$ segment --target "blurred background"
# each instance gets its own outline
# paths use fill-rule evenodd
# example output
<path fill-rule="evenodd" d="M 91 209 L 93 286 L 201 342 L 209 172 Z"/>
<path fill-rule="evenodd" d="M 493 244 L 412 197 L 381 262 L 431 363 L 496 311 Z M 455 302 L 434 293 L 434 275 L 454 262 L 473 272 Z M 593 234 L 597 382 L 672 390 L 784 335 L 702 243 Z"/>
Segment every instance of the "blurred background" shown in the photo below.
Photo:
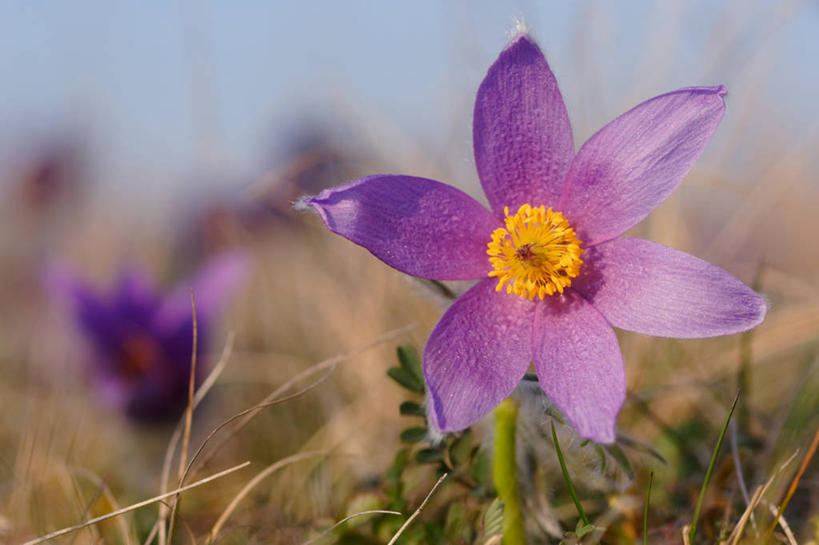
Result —
<path fill-rule="evenodd" d="M 684 250 L 725 268 L 766 295 L 770 317 L 750 336 L 684 342 L 621 334 L 631 397 L 619 422 L 626 433 L 652 443 L 674 460 L 668 425 L 692 421 L 718 429 L 739 382 L 745 386 L 745 432 L 763 443 L 757 481 L 806 442 L 816 428 L 817 344 L 819 337 L 819 219 L 819 108 L 819 4 L 814 1 L 570 2 L 506 1 L 326 2 L 18 2 L 0 1 L 0 393 L 0 541 L 19 542 L 111 510 L 96 494 L 105 488 L 124 505 L 159 493 L 162 462 L 174 425 L 137 422 L 112 407 L 88 367 L 95 351 L 84 322 L 48 288 L 47 273 L 59 264 L 102 298 L 113 297 L 121 272 L 137 268 L 162 291 L 189 287 L 196 272 L 224 252 L 242 252 L 251 264 L 248 274 L 210 328 L 200 359 L 203 370 L 213 369 L 231 331 L 236 335 L 229 362 L 194 420 L 194 449 L 222 421 L 257 402 L 300 372 L 330 358 L 350 354 L 313 390 L 261 413 L 216 453 L 208 473 L 250 459 L 257 471 L 289 454 L 319 449 L 329 452 L 321 461 L 264 483 L 233 517 L 248 536 L 293 543 L 322 523 L 342 518 L 349 498 L 376 482 L 394 455 L 401 425 L 399 388 L 385 377 L 399 342 L 421 346 L 447 303 L 435 293 L 383 265 L 364 250 L 325 232 L 316 218 L 291 208 L 299 197 L 373 173 L 406 173 L 446 181 L 483 200 L 472 159 L 471 114 L 476 88 L 520 19 L 525 21 L 556 74 L 573 124 L 576 148 L 609 120 L 645 99 L 680 87 L 722 84 L 728 89 L 727 113 L 714 138 L 681 187 L 633 233 Z M 183 508 L 191 528 L 207 528 L 250 476 L 231 476 L 223 489 L 198 492 Z M 154 507 L 129 519 L 135 536 L 144 539 L 157 517 Z M 434 480 L 422 473 L 408 485 L 410 497 L 422 496 Z M 707 462 L 711 440 L 694 448 Z M 816 488 L 802 509 L 816 508 Z"/>

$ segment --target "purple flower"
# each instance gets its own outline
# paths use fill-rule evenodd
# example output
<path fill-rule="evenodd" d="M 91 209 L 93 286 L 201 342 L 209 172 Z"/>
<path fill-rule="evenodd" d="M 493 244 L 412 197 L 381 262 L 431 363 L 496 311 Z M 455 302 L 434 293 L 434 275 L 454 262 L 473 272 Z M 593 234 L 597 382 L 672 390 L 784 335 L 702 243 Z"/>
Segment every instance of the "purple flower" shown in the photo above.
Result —
<path fill-rule="evenodd" d="M 92 346 L 94 355 L 91 370 L 106 399 L 135 419 L 145 421 L 159 421 L 177 417 L 187 403 L 193 341 L 193 319 L 190 290 L 194 289 L 197 331 L 197 381 L 206 375 L 206 350 L 210 331 L 219 311 L 246 277 L 249 265 L 247 257 L 235 251 L 213 258 L 189 280 L 166 294 L 159 294 L 148 278 L 137 270 L 130 270 L 122 273 L 112 293 L 102 296 L 63 268 L 57 267 L 49 271 L 48 282 L 52 292 L 68 300 L 77 324 Z"/>
<path fill-rule="evenodd" d="M 646 101 L 603 127 L 575 153 L 570 122 L 555 79 L 537 45 L 527 35 L 519 35 L 501 53 L 478 89 L 474 113 L 473 137 L 476 168 L 492 212 L 461 191 L 429 179 L 396 175 L 372 175 L 306 199 L 330 230 L 362 246 L 394 268 L 418 277 L 440 280 L 481 279 L 449 308 L 432 332 L 424 352 L 424 374 L 429 389 L 429 419 L 440 431 L 457 431 L 472 425 L 512 392 L 533 362 L 543 391 L 583 436 L 605 444 L 615 440 L 616 418 L 626 396 L 623 360 L 612 326 L 649 335 L 692 338 L 732 334 L 752 328 L 763 320 L 767 308 L 762 298 L 724 270 L 655 242 L 620 236 L 643 219 L 675 189 L 704 148 L 724 114 L 724 87 L 684 88 Z"/>

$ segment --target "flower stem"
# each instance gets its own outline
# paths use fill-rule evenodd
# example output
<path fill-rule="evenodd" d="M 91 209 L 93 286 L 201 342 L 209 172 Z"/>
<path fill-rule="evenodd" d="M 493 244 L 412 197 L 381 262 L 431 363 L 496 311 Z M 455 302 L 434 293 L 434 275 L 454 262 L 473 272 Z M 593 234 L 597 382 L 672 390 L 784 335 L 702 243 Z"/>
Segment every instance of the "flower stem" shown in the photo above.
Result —
<path fill-rule="evenodd" d="M 519 486 L 517 476 L 516 445 L 516 429 L 518 409 L 518 405 L 513 399 L 506 399 L 495 410 L 495 431 L 493 477 L 498 496 L 504 506 L 503 515 L 503 545 L 525 545 L 526 541 L 521 508 Z"/>
<path fill-rule="evenodd" d="M 576 507 L 579 516 L 584 526 L 588 526 L 590 523 L 588 518 L 583 509 L 566 466 L 565 459 L 559 444 L 554 424 L 554 420 L 551 423 L 551 429 L 554 445 L 558 458 L 560 467 L 570 495 Z"/>

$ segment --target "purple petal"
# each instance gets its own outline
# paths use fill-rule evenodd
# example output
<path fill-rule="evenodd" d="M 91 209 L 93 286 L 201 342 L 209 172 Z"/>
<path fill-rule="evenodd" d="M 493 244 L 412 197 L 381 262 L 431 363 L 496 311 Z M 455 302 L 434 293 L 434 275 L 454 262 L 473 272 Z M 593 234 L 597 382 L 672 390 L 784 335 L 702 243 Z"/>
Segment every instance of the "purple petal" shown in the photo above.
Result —
<path fill-rule="evenodd" d="M 131 322 L 145 325 L 151 321 L 161 302 L 160 297 L 151 278 L 145 272 L 134 266 L 129 266 L 121 270 L 119 277 L 113 292 L 109 298 L 113 309 L 123 323 Z"/>
<path fill-rule="evenodd" d="M 532 322 L 536 304 L 517 296 L 495 291 L 496 280 L 486 278 L 471 288 L 450 307 L 431 333 L 424 352 L 424 373 L 429 393 L 429 417 L 433 428 L 442 431 L 456 431 L 465 429 L 490 411 L 513 391 L 524 375 L 531 360 L 531 342 Z"/>
<path fill-rule="evenodd" d="M 676 188 L 709 141 L 724 113 L 724 86 L 683 89 L 656 97 L 641 104 L 617 118 L 592 136 L 582 147 L 573 161 L 566 180 L 558 209 L 565 214 L 587 247 L 614 238 L 641 221 Z"/>
<path fill-rule="evenodd" d="M 157 315 L 155 324 L 161 329 L 175 329 L 180 323 L 190 320 L 192 315 L 191 292 L 193 289 L 197 321 L 205 324 L 226 305 L 239 289 L 250 273 L 251 263 L 249 255 L 242 251 L 230 251 L 209 259 L 191 278 L 177 286 L 166 298 Z"/>
<path fill-rule="evenodd" d="M 541 386 L 546 394 L 580 434 L 599 443 L 610 443 L 615 440 L 617 416 L 625 398 L 625 375 L 622 357 L 615 334 L 602 315 L 575 292 L 568 290 L 565 294 L 547 297 L 538 306 L 533 338 L 534 364 Z"/>
<path fill-rule="evenodd" d="M 138 305 L 150 306 L 154 305 L 159 298 L 153 280 L 144 271 L 133 265 L 129 265 L 121 269 L 118 280 L 116 285 L 114 298 L 118 301 L 127 302 L 132 302 Z"/>
<path fill-rule="evenodd" d="M 474 112 L 473 137 L 476 165 L 485 193 L 494 212 L 502 218 L 505 205 L 515 212 L 521 204 L 529 203 L 534 206 L 555 204 L 560 194 L 562 183 L 574 153 L 572 132 L 565 106 L 554 76 L 539 48 L 529 36 L 521 35 L 513 40 L 501 53 L 498 59 L 490 68 L 478 91 Z"/>
<path fill-rule="evenodd" d="M 582 294 L 616 327 L 650 335 L 683 338 L 696 338 L 731 334 L 747 330 L 761 323 L 766 313 L 765 300 L 724 270 L 683 252 L 647 240 L 621 237 L 589 249 L 583 256 L 585 261 L 579 277 L 573 280 L 572 287 Z"/>
<path fill-rule="evenodd" d="M 47 266 L 43 274 L 43 283 L 46 293 L 57 299 L 59 303 L 68 309 L 76 323 L 82 331 L 95 345 L 100 352 L 108 354 L 116 353 L 122 334 L 117 312 L 110 299 L 101 296 L 62 263 L 52 263 Z"/>
<path fill-rule="evenodd" d="M 457 189 L 429 179 L 396 175 L 376 175 L 363 178 L 349 184 L 324 191 L 303 201 L 316 211 L 330 230 L 365 248 L 389 265 L 410 275 L 441 280 L 467 280 L 485 277 L 491 268 L 486 252 L 492 231 L 502 226 L 501 222 L 475 200 Z"/>

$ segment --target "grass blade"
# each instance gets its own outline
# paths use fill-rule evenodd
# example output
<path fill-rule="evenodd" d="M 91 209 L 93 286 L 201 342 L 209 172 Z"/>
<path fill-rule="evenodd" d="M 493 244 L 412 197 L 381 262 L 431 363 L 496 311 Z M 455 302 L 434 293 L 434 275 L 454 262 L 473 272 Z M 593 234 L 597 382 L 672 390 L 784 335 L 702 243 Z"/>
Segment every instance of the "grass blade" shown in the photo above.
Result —
<path fill-rule="evenodd" d="M 648 545 L 648 541 L 647 537 L 648 531 L 648 518 L 650 497 L 655 473 L 651 472 L 648 486 L 646 495 L 646 499 L 644 509 L 643 532 L 643 545 Z"/>
<path fill-rule="evenodd" d="M 734 399 L 727 417 L 724 423 L 716 445 L 712 454 L 698 498 L 695 509 L 694 516 L 688 534 L 688 542 L 693 544 L 693 540 L 702 508 L 708 484 L 712 474 L 720 448 L 724 439 L 732 416 L 739 400 L 740 392 L 738 391 Z"/>

